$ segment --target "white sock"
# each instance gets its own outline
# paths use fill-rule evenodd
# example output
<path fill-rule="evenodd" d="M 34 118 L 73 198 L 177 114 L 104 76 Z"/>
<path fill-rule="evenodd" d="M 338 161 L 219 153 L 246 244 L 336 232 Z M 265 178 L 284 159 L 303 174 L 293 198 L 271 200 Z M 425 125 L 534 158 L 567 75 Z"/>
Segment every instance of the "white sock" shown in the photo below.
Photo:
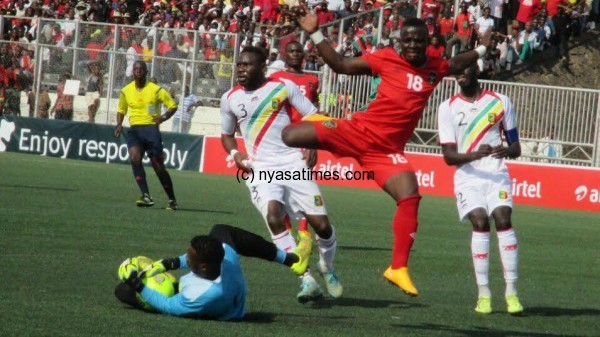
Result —
<path fill-rule="evenodd" d="M 484 296 L 490 296 L 491 294 L 488 286 L 489 282 L 489 232 L 483 232 L 473 231 L 471 244 L 472 258 L 476 280 L 479 290 L 479 297 Z"/>
<path fill-rule="evenodd" d="M 297 244 L 294 238 L 288 230 L 285 230 L 285 231 L 276 235 L 271 236 L 272 240 L 272 241 L 277 247 L 278 248 L 283 250 L 287 252 L 291 251 L 297 247 Z"/>
<path fill-rule="evenodd" d="M 319 263 L 327 268 L 327 271 L 333 271 L 333 262 L 336 254 L 337 242 L 334 228 L 332 225 L 332 234 L 330 238 L 326 239 L 321 238 L 317 235 L 315 235 L 316 239 L 315 238 L 317 248 L 318 248 L 320 259 Z"/>
<path fill-rule="evenodd" d="M 505 295 L 517 295 L 516 283 L 518 276 L 518 246 L 516 234 L 513 228 L 506 230 L 497 232 L 499 244 L 500 256 L 503 267 L 505 280 L 507 285 Z"/>

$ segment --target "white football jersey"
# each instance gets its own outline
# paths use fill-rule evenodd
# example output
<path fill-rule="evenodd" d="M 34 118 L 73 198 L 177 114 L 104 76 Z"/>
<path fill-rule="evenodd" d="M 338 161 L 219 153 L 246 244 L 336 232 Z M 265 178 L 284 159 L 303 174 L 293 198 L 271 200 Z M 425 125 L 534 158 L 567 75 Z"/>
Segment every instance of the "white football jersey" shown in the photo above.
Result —
<path fill-rule="evenodd" d="M 295 83 L 285 79 L 268 79 L 264 85 L 253 91 L 245 91 L 243 87 L 238 85 L 227 92 L 222 96 L 220 105 L 222 133 L 228 135 L 234 135 L 238 122 L 245 144 L 247 153 L 254 168 L 266 170 L 273 169 L 292 169 L 302 167 L 303 159 L 301 150 L 296 148 L 290 148 L 283 143 L 281 136 L 284 127 L 290 124 L 291 105 L 304 116 L 316 113 L 317 109 L 302 93 Z"/>
<path fill-rule="evenodd" d="M 474 102 L 469 102 L 459 94 L 455 95 L 441 104 L 438 113 L 438 120 L 439 136 L 441 144 L 456 144 L 459 153 L 469 153 L 477 150 L 481 144 L 488 144 L 493 147 L 502 144 L 502 130 L 511 130 L 517 127 L 517 123 L 514 108 L 509 98 L 505 96 L 485 89 Z M 489 173 L 508 172 L 503 158 L 495 158 L 491 155 L 457 167 L 455 175 L 455 184 L 462 183 L 466 179 L 479 178 L 485 178 Z"/>

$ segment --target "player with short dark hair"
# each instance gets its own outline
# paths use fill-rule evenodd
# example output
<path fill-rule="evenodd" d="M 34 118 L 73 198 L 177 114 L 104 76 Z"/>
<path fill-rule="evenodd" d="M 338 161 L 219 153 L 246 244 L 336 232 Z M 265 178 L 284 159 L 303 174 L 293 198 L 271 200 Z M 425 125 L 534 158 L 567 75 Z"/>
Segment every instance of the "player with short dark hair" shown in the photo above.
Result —
<path fill-rule="evenodd" d="M 302 116 L 308 116 L 317 112 L 317 108 L 301 93 L 299 87 L 289 80 L 265 78 L 266 63 L 262 50 L 254 47 L 247 47 L 240 53 L 236 66 L 237 76 L 239 84 L 224 94 L 221 99 L 221 104 L 222 146 L 239 169 L 248 173 L 246 184 L 250 191 L 253 204 L 262 215 L 270 231 L 273 242 L 280 248 L 286 250 L 293 249 L 296 245 L 295 239 L 285 225 L 286 214 L 294 218 L 305 217 L 317 236 L 317 243 L 320 259 L 318 264 L 319 270 L 324 277 L 329 294 L 335 298 L 342 296 L 343 288 L 333 268 L 333 262 L 336 252 L 337 242 L 335 231 L 328 218 L 324 200 L 317 184 L 311 178 L 287 179 L 279 174 L 299 175 L 310 172 L 300 150 L 286 146 L 281 139 L 281 133 L 284 127 L 290 124 L 289 108 L 293 105 Z M 302 303 L 322 297 L 322 290 L 314 278 L 309 274 L 302 276 L 302 287 L 296 298 Z M 238 151 L 235 130 L 238 125 L 244 139 L 246 152 Z M 309 231 L 299 231 L 298 238 L 310 236 Z M 268 174 L 274 179 L 267 179 Z"/>
<path fill-rule="evenodd" d="M 232 226 L 220 224 L 213 226 L 209 235 L 196 236 L 191 241 L 186 253 L 178 257 L 168 258 L 156 261 L 138 275 L 137 272 L 132 273 L 127 280 L 115 287 L 115 296 L 122 302 L 142 309 L 142 305 L 137 298 L 136 293 L 148 304 L 158 312 L 169 315 L 224 320 L 244 319 L 245 313 L 246 284 L 239 260 L 238 255 L 258 258 L 283 264 L 291 268 L 295 273 L 302 273 L 307 267 L 311 249 L 310 238 L 301 241 L 295 250 L 289 253 L 277 248 L 274 244 L 267 241 L 255 234 Z M 170 298 L 159 292 L 144 286 L 143 279 L 167 271 L 178 269 L 188 269 L 192 271 L 179 279 L 179 292 Z"/>
<path fill-rule="evenodd" d="M 439 107 L 438 122 L 440 140 L 445 161 L 449 165 L 456 166 L 454 185 L 459 216 L 462 221 L 469 219 L 472 224 L 471 252 L 479 294 L 475 311 L 482 314 L 492 313 L 491 292 L 489 288 L 489 261 L 490 217 L 494 219 L 497 232 L 500 255 L 506 283 L 505 297 L 509 314 L 517 314 L 522 312 L 523 308 L 517 296 L 518 260 L 518 247 L 517 238 L 511 222 L 512 206 L 511 179 L 503 158 L 517 158 L 521 153 L 515 111 L 509 98 L 501 94 L 480 88 L 478 81 L 479 67 L 473 64 L 457 77 L 460 93 L 443 102 Z M 503 146 L 502 132 L 504 132 L 508 147 Z"/>
<path fill-rule="evenodd" d="M 119 137 L 123 129 L 122 124 L 125 116 L 129 111 L 130 127 L 127 133 L 127 144 L 134 176 L 142 194 L 136 202 L 137 207 L 153 207 L 154 202 L 150 195 L 142 160 L 145 152 L 148 156 L 157 175 L 169 199 L 166 210 L 174 210 L 178 209 L 171 178 L 164 164 L 162 138 L 159 128 L 160 124 L 172 117 L 179 107 L 166 90 L 154 83 L 147 80 L 147 64 L 142 61 L 136 61 L 133 66 L 133 72 L 134 80 L 122 89 L 119 100 L 117 119 L 117 124 L 114 134 Z M 164 115 L 160 115 L 159 103 L 165 105 L 168 110 Z"/>
<path fill-rule="evenodd" d="M 398 54 L 393 48 L 387 47 L 361 57 L 344 58 L 335 51 L 320 32 L 315 13 L 300 13 L 300 24 L 304 30 L 311 34 L 311 38 L 326 63 L 337 73 L 352 75 L 380 75 L 381 81 L 376 98 L 363 113 L 354 114 L 350 120 L 307 121 L 286 127 L 281 135 L 284 143 L 293 147 L 325 149 L 340 157 L 353 157 L 367 170 L 374 170 L 376 182 L 398 203 L 393 223 L 394 241 L 391 266 L 384 272 L 384 277 L 410 295 L 417 296 L 418 292 L 409 275 L 407 267 L 408 259 L 417 229 L 417 215 L 420 198 L 416 176 L 412 167 L 404 156 L 404 146 L 412 135 L 430 95 L 444 76 L 461 71 L 485 54 L 485 47 L 455 57 L 449 61 L 439 58 L 428 58 L 425 53 L 429 38 L 427 27 L 421 19 L 408 19 L 403 23 L 400 42 L 402 54 Z"/>

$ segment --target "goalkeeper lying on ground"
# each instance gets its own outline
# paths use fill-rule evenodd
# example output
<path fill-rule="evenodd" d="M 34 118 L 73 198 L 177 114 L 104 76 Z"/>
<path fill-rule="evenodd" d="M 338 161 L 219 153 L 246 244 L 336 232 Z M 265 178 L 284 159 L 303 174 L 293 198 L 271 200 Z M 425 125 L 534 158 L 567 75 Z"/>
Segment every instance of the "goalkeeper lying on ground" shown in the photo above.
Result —
<path fill-rule="evenodd" d="M 115 288 L 115 295 L 120 301 L 141 309 L 142 305 L 137 298 L 136 291 L 143 300 L 158 312 L 171 315 L 223 320 L 244 319 L 245 311 L 246 284 L 237 254 L 276 262 L 289 266 L 297 275 L 302 275 L 306 270 L 311 249 L 311 238 L 307 237 L 300 241 L 297 248 L 292 252 L 288 253 L 278 248 L 273 244 L 250 232 L 227 225 L 215 225 L 209 235 L 197 236 L 192 239 L 186 254 L 157 261 L 140 273 L 134 272 L 122 283 Z M 144 286 L 143 279 L 169 270 L 188 268 L 192 271 L 179 279 L 179 292 L 172 297 L 168 297 L 159 292 Z"/>

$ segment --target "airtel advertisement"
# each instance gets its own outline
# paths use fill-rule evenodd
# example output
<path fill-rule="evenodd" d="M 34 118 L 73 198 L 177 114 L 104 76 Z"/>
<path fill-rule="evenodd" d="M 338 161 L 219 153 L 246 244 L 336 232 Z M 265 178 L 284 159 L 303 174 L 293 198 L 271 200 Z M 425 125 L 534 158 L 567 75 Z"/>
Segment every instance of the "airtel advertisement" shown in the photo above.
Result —
<path fill-rule="evenodd" d="M 508 166 L 512 182 L 512 191 L 514 203 L 555 208 L 600 212 L 600 169 L 594 168 L 544 165 L 533 163 L 508 162 Z M 414 168 L 420 188 L 420 194 L 454 197 L 453 188 L 454 168 L 446 165 L 441 155 L 437 155 L 414 153 L 406 153 L 406 157 Z M 317 164 L 314 170 L 322 172 L 317 175 L 324 179 L 316 179 L 319 184 L 375 189 L 379 189 L 378 185 L 367 174 L 353 158 L 336 158 L 330 153 L 326 151 L 319 151 Z M 226 162 L 227 153 L 222 149 L 220 137 L 204 137 L 203 148 L 200 169 L 203 173 L 236 175 L 238 169 L 233 162 Z M 238 138 L 238 149 L 245 149 L 243 140 Z M 357 179 L 353 179 L 349 174 L 353 174 Z"/>

